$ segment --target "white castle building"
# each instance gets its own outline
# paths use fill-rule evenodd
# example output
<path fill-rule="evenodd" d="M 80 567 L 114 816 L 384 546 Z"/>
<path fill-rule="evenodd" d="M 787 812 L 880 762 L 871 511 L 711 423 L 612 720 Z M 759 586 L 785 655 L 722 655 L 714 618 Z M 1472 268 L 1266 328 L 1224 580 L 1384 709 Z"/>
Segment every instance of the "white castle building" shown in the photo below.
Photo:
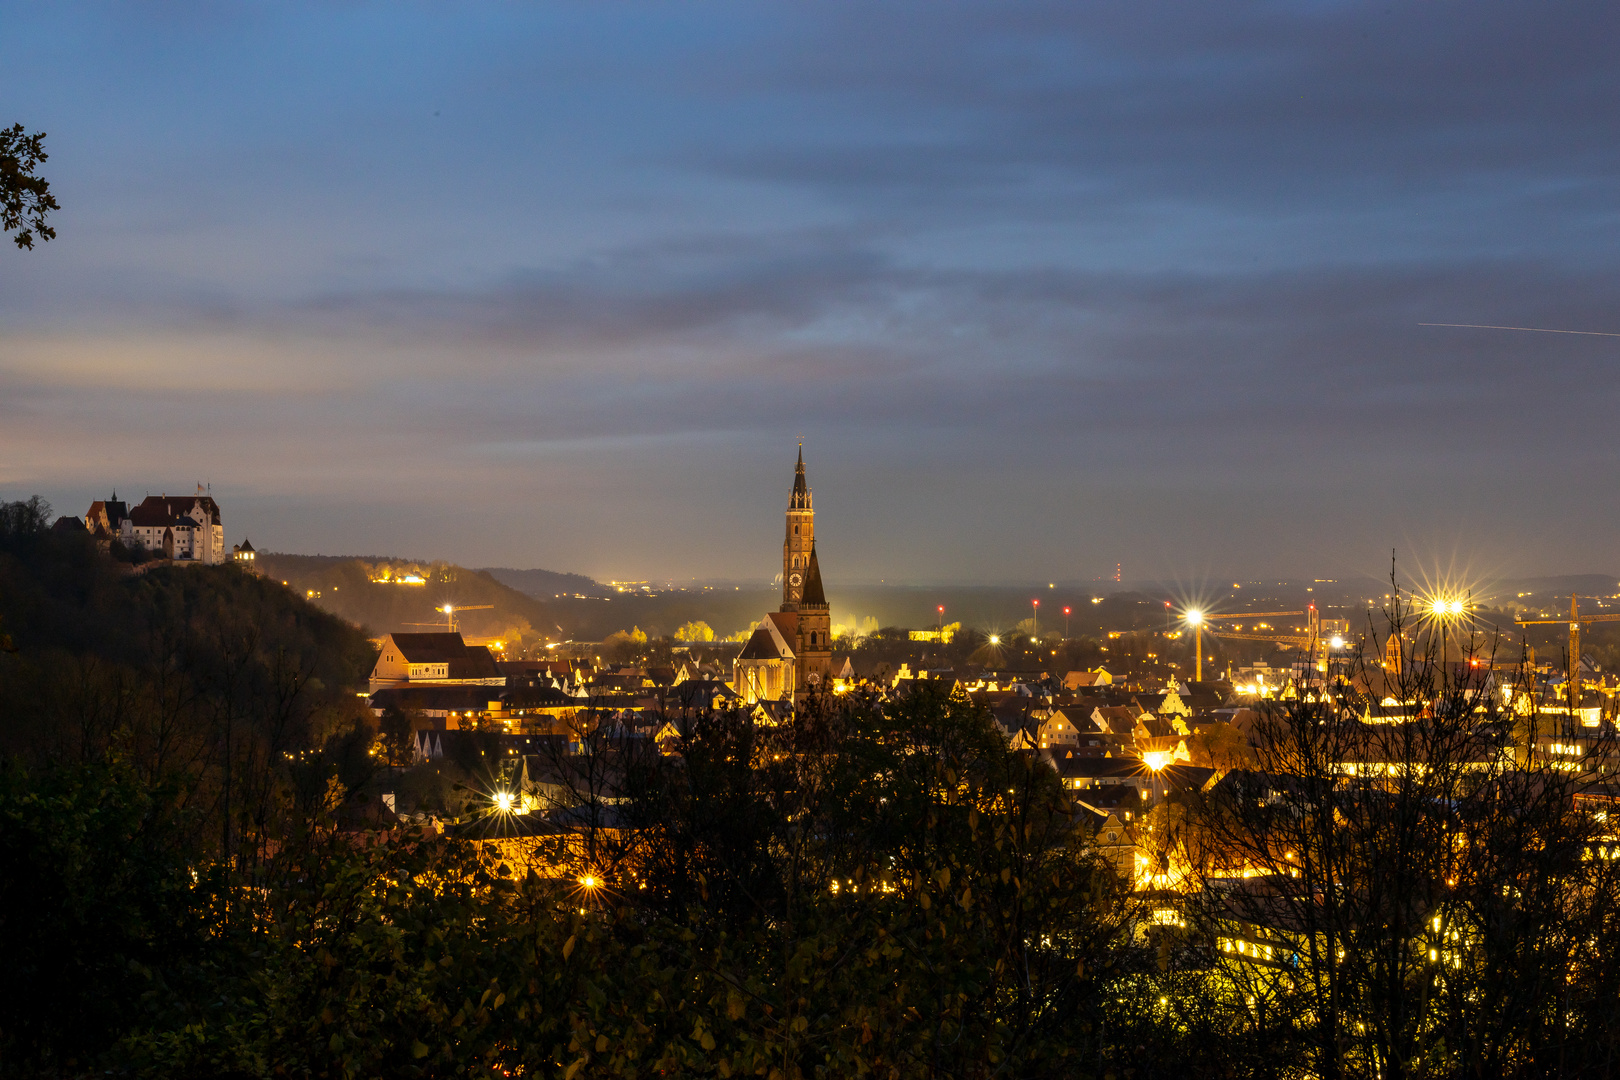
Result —
<path fill-rule="evenodd" d="M 229 557 L 226 551 L 220 508 L 202 484 L 194 496 L 149 496 L 131 510 L 114 495 L 110 499 L 94 501 L 84 520 L 92 535 L 118 540 L 128 548 L 137 548 L 171 559 L 207 564 L 223 564 Z"/>

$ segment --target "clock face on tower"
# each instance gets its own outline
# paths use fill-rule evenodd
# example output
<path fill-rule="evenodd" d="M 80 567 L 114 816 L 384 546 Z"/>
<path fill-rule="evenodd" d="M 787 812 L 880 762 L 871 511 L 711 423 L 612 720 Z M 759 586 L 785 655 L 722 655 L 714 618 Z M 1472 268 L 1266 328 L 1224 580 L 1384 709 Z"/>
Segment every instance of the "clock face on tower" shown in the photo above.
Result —
<path fill-rule="evenodd" d="M 802 576 L 797 572 L 793 572 L 789 578 L 789 584 L 796 589 L 798 587 L 802 584 Z"/>

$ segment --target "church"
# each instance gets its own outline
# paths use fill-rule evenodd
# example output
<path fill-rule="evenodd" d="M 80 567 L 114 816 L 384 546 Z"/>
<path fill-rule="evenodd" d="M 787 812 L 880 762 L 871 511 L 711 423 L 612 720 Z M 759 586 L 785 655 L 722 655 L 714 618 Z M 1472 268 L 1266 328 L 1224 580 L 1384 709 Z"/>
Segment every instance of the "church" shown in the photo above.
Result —
<path fill-rule="evenodd" d="M 764 700 L 792 700 L 831 685 L 831 621 L 816 551 L 812 495 L 807 481 L 801 446 L 786 518 L 782 570 L 783 598 L 779 611 L 768 613 L 759 623 L 734 662 L 733 687 L 747 705 Z"/>

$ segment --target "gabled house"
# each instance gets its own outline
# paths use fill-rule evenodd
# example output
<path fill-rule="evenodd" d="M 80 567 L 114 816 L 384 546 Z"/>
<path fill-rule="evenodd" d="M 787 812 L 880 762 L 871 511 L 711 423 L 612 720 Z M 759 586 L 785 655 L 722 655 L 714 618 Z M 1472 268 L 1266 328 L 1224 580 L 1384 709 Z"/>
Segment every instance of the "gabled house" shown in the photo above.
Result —
<path fill-rule="evenodd" d="M 431 633 L 398 633 L 385 636 L 369 682 L 372 691 L 411 684 L 505 686 L 506 679 L 487 647 L 467 645 L 459 632 L 435 632 Z"/>
<path fill-rule="evenodd" d="M 1113 682 L 1112 676 L 1102 666 L 1092 670 L 1069 671 L 1065 675 L 1062 682 L 1064 689 L 1072 691 L 1076 690 L 1110 686 Z"/>

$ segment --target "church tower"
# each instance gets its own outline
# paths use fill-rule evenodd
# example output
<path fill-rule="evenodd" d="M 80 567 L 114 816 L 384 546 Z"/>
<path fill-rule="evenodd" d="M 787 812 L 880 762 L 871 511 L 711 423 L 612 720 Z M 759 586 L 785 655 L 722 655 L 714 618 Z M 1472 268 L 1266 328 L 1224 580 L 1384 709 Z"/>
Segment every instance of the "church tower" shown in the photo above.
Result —
<path fill-rule="evenodd" d="M 812 499 L 806 476 L 801 444 L 786 520 L 782 570 L 783 596 L 779 611 L 766 614 L 733 662 L 733 686 L 746 705 L 759 701 L 797 698 L 820 689 L 830 689 L 832 668 L 830 610 L 825 594 L 815 543 Z"/>
<path fill-rule="evenodd" d="M 801 445 L 788 509 L 783 554 L 783 601 L 780 610 L 784 612 L 796 612 L 804 595 L 805 581 L 814 544 L 814 515 L 811 493 L 807 483 Z"/>
<path fill-rule="evenodd" d="M 783 560 L 783 595 L 782 612 L 798 614 L 794 648 L 798 657 L 796 689 L 802 692 L 820 686 L 828 685 L 831 669 L 830 608 L 826 599 L 816 551 L 812 494 L 807 482 L 801 444 L 786 520 Z"/>

